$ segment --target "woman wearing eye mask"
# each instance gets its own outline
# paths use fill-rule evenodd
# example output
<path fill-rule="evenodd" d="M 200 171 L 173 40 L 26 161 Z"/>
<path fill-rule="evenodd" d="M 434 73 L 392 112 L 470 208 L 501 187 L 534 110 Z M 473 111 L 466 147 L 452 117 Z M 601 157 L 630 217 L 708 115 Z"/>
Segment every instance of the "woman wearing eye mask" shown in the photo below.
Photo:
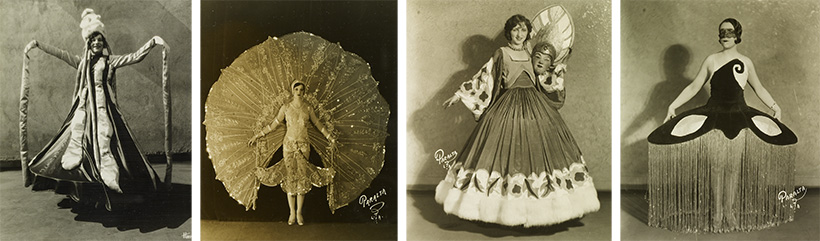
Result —
<path fill-rule="evenodd" d="M 737 47 L 741 43 L 742 27 L 739 21 L 728 17 L 719 24 L 719 40 L 722 50 L 707 57 L 695 78 L 669 106 L 665 123 L 649 134 L 650 184 L 650 225 L 688 232 L 694 231 L 721 232 L 740 230 L 755 230 L 791 221 L 795 210 L 776 199 L 778 191 L 792 191 L 794 146 L 797 141 L 796 135 L 780 121 L 782 115 L 781 109 L 759 80 L 756 67 L 750 59 L 738 52 Z M 711 85 L 711 97 L 705 105 L 676 115 L 676 109 L 691 99 L 704 85 L 708 80 Z M 773 111 L 771 115 L 746 105 L 743 92 L 746 86 L 750 86 L 760 100 Z"/>

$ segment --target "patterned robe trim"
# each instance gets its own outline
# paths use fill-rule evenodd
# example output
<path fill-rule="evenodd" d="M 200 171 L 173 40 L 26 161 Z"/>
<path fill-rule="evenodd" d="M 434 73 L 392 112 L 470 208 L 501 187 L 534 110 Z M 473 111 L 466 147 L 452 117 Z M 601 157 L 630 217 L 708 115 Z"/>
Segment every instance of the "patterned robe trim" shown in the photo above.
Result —
<path fill-rule="evenodd" d="M 584 164 L 580 163 L 573 163 L 570 167 L 562 170 L 554 170 L 550 176 L 545 172 L 537 173 L 507 175 L 503 177 L 497 172 L 491 172 L 481 169 L 475 171 L 459 168 L 457 176 L 450 172 L 445 179 L 436 188 L 436 201 L 443 205 L 446 213 L 455 215 L 464 219 L 481 221 L 511 226 L 517 226 L 522 225 L 526 227 L 550 225 L 581 217 L 585 214 L 596 211 L 600 208 L 596 190 Z"/>
<path fill-rule="evenodd" d="M 486 194 L 497 194 L 517 198 L 531 197 L 532 198 L 543 198 L 555 192 L 561 194 L 565 194 L 574 191 L 576 188 L 592 184 L 592 178 L 588 173 L 585 165 L 581 163 L 572 163 L 570 167 L 562 170 L 553 170 L 551 174 L 547 174 L 547 172 L 524 174 L 525 173 L 508 174 L 502 177 L 500 173 L 496 171 L 490 172 L 484 169 L 472 170 L 461 168 L 455 173 L 449 172 L 445 180 L 453 183 L 453 188 L 465 191 L 469 189 L 476 192 Z"/>

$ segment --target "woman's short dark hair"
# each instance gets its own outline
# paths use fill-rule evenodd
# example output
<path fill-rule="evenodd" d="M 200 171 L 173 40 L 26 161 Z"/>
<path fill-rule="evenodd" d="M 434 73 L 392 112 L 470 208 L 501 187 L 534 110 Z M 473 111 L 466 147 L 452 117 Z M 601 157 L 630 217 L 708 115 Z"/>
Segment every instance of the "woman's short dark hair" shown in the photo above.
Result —
<path fill-rule="evenodd" d="M 528 30 L 527 35 L 525 40 L 529 40 L 530 38 L 530 34 L 532 30 L 532 25 L 529 19 L 528 20 L 525 16 L 518 14 L 512 16 L 506 21 L 504 29 L 504 35 L 509 42 L 512 38 L 511 34 L 511 30 L 517 26 L 521 23 L 524 23 Z"/>
<path fill-rule="evenodd" d="M 736 37 L 735 43 L 737 44 L 741 42 L 742 26 L 740 22 L 733 18 L 726 18 L 728 19 L 724 19 L 720 24 L 721 25 L 724 23 L 728 22 L 729 23 L 733 26 Z"/>
<path fill-rule="evenodd" d="M 300 82 L 296 83 L 292 86 L 292 89 L 294 89 L 299 86 L 303 86 L 303 88 L 306 88 L 304 84 Z"/>
<path fill-rule="evenodd" d="M 108 46 L 107 40 L 106 40 L 104 35 L 100 32 L 93 32 L 89 37 L 87 42 L 87 46 L 88 44 L 90 46 L 92 39 L 94 39 L 96 36 L 100 35 L 103 41 L 103 48 L 107 48 Z"/>

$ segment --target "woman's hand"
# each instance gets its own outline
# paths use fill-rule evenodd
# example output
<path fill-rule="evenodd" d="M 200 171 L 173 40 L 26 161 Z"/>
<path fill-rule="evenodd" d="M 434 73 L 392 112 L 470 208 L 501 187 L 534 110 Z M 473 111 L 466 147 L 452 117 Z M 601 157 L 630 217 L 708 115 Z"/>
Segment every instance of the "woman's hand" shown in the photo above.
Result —
<path fill-rule="evenodd" d="M 564 80 L 560 75 L 556 75 L 553 79 L 553 88 L 556 90 L 560 91 L 564 90 Z"/>
<path fill-rule="evenodd" d="M 24 50 L 25 55 L 26 54 L 32 49 L 38 47 L 38 44 L 36 40 L 33 40 L 27 44 Z"/>
<path fill-rule="evenodd" d="M 444 107 L 446 108 L 451 106 L 459 101 L 460 101 L 460 97 L 457 95 L 453 95 L 453 96 L 446 100 L 443 104 Z"/>
<path fill-rule="evenodd" d="M 666 117 L 664 121 L 664 123 L 665 123 L 676 116 L 675 111 L 675 109 L 670 107 L 668 110 Z"/>
<path fill-rule="evenodd" d="M 162 38 L 158 36 L 155 36 L 152 38 L 157 45 L 162 45 L 166 47 L 167 47 L 166 42 Z"/>
<path fill-rule="evenodd" d="M 249 140 L 247 144 L 250 146 L 253 146 L 257 144 L 258 140 L 261 136 L 258 134 L 255 135 Z"/>
<path fill-rule="evenodd" d="M 781 110 L 779 106 L 775 103 L 771 108 L 774 112 L 774 113 L 773 117 L 778 120 L 780 120 L 782 116 Z"/>

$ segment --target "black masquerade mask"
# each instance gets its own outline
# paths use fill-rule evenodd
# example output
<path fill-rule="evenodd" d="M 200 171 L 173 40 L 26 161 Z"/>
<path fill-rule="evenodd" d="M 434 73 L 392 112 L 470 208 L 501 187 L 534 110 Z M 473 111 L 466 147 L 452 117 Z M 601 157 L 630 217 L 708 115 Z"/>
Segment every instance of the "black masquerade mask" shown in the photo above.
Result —
<path fill-rule="evenodd" d="M 719 38 L 735 38 L 737 37 L 736 33 L 734 29 L 720 29 L 719 32 Z"/>

